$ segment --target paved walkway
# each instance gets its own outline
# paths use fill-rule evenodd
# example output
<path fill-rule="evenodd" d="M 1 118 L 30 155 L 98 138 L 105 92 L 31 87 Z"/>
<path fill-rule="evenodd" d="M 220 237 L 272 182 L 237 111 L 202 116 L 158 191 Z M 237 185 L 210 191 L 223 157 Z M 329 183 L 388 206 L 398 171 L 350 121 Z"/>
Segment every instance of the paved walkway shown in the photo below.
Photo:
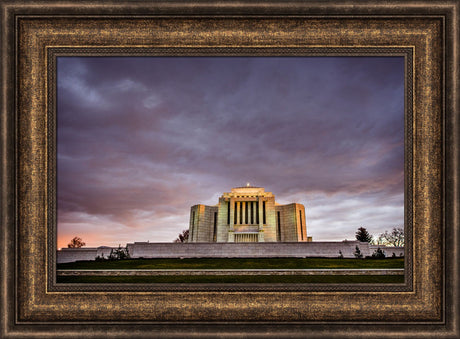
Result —
<path fill-rule="evenodd" d="M 404 275 L 404 269 L 146 269 L 114 270 L 101 269 L 97 270 L 57 270 L 57 276 L 133 276 L 176 275 L 223 275 L 227 276 L 232 275 Z"/>

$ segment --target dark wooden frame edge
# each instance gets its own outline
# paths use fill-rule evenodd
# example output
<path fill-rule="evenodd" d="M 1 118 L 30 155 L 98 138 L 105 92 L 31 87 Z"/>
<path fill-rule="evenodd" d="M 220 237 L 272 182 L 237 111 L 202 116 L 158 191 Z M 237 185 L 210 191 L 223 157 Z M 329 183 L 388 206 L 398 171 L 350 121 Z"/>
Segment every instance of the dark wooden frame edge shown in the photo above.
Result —
<path fill-rule="evenodd" d="M 1 45 L 2 75 L 1 156 L 2 160 L 1 175 L 2 180 L 1 211 L 2 229 L 0 235 L 2 256 L 1 261 L 1 318 L 1 335 L 5 337 L 58 335 L 76 337 L 87 329 L 90 337 L 103 337 L 106 330 L 111 327 L 116 329 L 118 336 L 129 334 L 136 336 L 149 336 L 155 333 L 173 337 L 186 333 L 192 336 L 213 336 L 218 335 L 232 337 L 246 335 L 255 337 L 270 336 L 278 337 L 282 335 L 293 337 L 303 337 L 308 330 L 315 337 L 340 336 L 340 330 L 347 330 L 343 337 L 365 337 L 370 334 L 368 324 L 353 324 L 353 331 L 347 323 L 335 324 L 312 323 L 308 324 L 290 323 L 268 325 L 264 323 L 241 324 L 201 323 L 173 324 L 174 328 L 167 323 L 155 325 L 129 324 L 117 324 L 97 325 L 61 323 L 53 330 L 53 324 L 20 324 L 15 317 L 16 309 L 14 283 L 16 272 L 17 253 L 14 244 L 15 234 L 13 226 L 20 216 L 17 210 L 16 199 L 17 151 L 16 147 L 15 94 L 16 79 L 14 69 L 16 53 L 14 23 L 16 14 L 27 10 L 36 13 L 37 7 L 27 8 L 24 4 L 5 1 L 1 3 L 2 26 Z M 392 334 L 397 333 L 403 336 L 435 336 L 449 338 L 460 337 L 459 304 L 459 227 L 459 184 L 458 180 L 459 138 L 459 122 L 458 66 L 459 45 L 458 36 L 459 4 L 455 1 L 420 2 L 412 8 L 401 10 L 397 5 L 412 3 L 404 1 L 394 1 L 394 8 L 388 7 L 377 9 L 374 13 L 383 11 L 389 15 L 407 14 L 426 15 L 443 13 L 445 17 L 445 35 L 447 43 L 445 57 L 444 84 L 446 92 L 445 101 L 444 148 L 444 222 L 445 220 L 444 248 L 450 255 L 445 255 L 445 296 L 444 321 L 439 324 L 420 323 L 410 324 L 393 324 L 373 325 L 372 336 L 377 337 L 388 337 L 390 325 Z M 166 15 L 177 15 L 181 14 L 194 15 L 242 15 L 260 12 L 264 15 L 295 15 L 301 13 L 308 13 L 314 15 L 324 15 L 328 9 L 330 13 L 351 15 L 370 14 L 365 7 L 377 2 L 363 2 L 361 8 L 352 8 L 352 1 L 336 2 L 350 7 L 333 9 L 326 7 L 311 10 L 310 3 L 300 2 L 284 4 L 272 2 L 261 3 L 252 1 L 241 9 L 235 4 L 222 2 L 218 3 L 207 2 L 197 7 L 188 5 L 185 11 L 181 2 L 165 3 L 155 3 L 152 8 L 145 4 L 149 10 Z M 110 2 L 95 8 L 91 7 L 92 2 L 81 2 L 75 7 L 40 7 L 41 14 L 52 15 L 54 11 L 66 15 L 74 14 L 75 9 L 83 16 L 96 14 L 103 8 L 115 4 Z M 126 9 L 121 6 L 117 14 Z M 138 9 L 131 12 L 125 14 L 136 14 Z M 38 3 L 30 0 L 29 5 Z"/>

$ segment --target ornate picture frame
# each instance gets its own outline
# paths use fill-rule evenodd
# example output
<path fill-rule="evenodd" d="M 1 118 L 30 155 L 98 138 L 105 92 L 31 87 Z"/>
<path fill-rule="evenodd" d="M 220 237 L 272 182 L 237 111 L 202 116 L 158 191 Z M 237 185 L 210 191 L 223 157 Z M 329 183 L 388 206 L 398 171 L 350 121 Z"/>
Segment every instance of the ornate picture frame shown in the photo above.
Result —
<path fill-rule="evenodd" d="M 415 332 L 423 336 L 452 337 L 459 336 L 458 300 L 459 296 L 458 133 L 458 25 L 459 5 L 456 1 L 412 2 L 355 2 L 341 1 L 324 3 L 304 2 L 140 2 L 24 2 L 18 3 L 2 1 L 2 15 L 2 226 L 1 327 L 3 337 L 15 337 L 23 335 L 69 337 L 84 333 L 90 337 L 120 336 L 124 337 L 179 336 L 229 336 L 351 337 L 372 335 L 382 337 L 408 336 Z M 275 286 L 190 286 L 174 284 L 154 289 L 144 289 L 126 284 L 94 286 L 87 288 L 55 283 L 55 165 L 53 108 L 57 97 L 52 95 L 54 58 L 61 53 L 115 53 L 122 56 L 166 50 L 165 55 L 224 55 L 236 50 L 251 55 L 259 53 L 289 55 L 303 49 L 309 53 L 344 55 L 346 51 L 380 54 L 393 50 L 411 56 L 411 69 L 406 69 L 406 85 L 406 130 L 413 131 L 406 141 L 406 217 L 412 225 L 406 230 L 410 251 L 406 252 L 406 282 L 403 287 L 360 286 L 319 286 L 287 284 Z"/>

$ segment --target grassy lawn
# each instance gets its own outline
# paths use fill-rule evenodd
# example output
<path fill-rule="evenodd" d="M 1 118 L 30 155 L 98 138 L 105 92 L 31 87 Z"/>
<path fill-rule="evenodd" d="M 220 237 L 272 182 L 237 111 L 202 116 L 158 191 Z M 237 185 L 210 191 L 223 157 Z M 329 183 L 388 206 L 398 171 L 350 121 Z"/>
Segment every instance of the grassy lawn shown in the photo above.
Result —
<path fill-rule="evenodd" d="M 128 269 L 342 269 L 357 269 L 361 268 L 376 269 L 404 268 L 404 258 L 372 259 L 348 259 L 326 258 L 187 258 L 185 259 L 134 259 L 115 261 L 86 261 L 61 264 L 56 265 L 58 269 L 69 269 L 73 270 L 84 269 L 111 269 L 115 270 Z M 292 275 L 234 276 L 208 275 L 194 276 L 190 275 L 180 276 L 153 276 L 57 276 L 57 283 L 404 283 L 404 275 L 318 275 L 314 276 L 308 275 Z"/>
<path fill-rule="evenodd" d="M 404 258 L 370 259 L 349 259 L 327 258 L 187 258 L 185 259 L 134 259 L 115 261 L 104 261 L 100 262 L 92 261 L 86 261 L 60 264 L 56 265 L 58 269 L 112 269 L 116 270 L 121 269 L 338 269 L 342 268 L 347 269 L 372 268 L 404 268 Z"/>
<path fill-rule="evenodd" d="M 57 278 L 57 283 L 404 283 L 404 275 L 398 275 L 381 276 L 369 275 L 343 276 L 312 276 L 280 275 L 278 276 L 112 276 L 108 277 L 100 276 L 90 276 L 86 277 L 74 276 L 61 276 Z"/>

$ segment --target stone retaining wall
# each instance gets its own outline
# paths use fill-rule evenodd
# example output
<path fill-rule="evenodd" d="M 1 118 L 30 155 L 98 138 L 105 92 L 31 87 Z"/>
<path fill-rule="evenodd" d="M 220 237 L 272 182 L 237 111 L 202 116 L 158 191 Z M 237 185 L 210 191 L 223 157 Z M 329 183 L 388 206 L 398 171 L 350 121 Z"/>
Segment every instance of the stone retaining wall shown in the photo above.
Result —
<path fill-rule="evenodd" d="M 119 247 L 114 248 L 110 247 L 102 246 L 100 247 L 94 247 L 72 248 L 63 248 L 57 252 L 57 263 L 63 263 L 79 261 L 94 260 L 98 256 L 107 258 L 110 254 L 112 250 Z"/>
<path fill-rule="evenodd" d="M 338 257 L 340 250 L 345 258 L 354 258 L 354 252 L 357 245 L 360 249 L 361 253 L 365 256 L 372 255 L 368 243 L 361 243 L 357 241 L 351 241 L 347 242 L 310 242 L 262 243 L 136 243 L 127 245 L 131 258 L 175 258 L 182 257 L 186 258 L 209 257 L 306 257 Z"/>
<path fill-rule="evenodd" d="M 158 243 L 138 242 L 126 244 L 131 258 L 199 258 L 203 257 L 232 258 L 257 257 L 255 258 L 270 257 L 323 257 L 338 258 L 341 252 L 344 258 L 355 258 L 354 254 L 357 245 L 364 257 L 369 256 L 379 247 L 386 252 L 387 257 L 391 257 L 393 252 L 398 257 L 404 255 L 404 247 L 394 247 L 376 246 L 356 241 L 345 241 L 343 242 L 289 242 L 277 243 L 273 242 L 259 243 Z M 72 262 L 80 260 L 95 260 L 96 256 L 103 256 L 107 258 L 113 248 L 109 247 L 99 247 L 97 248 L 85 248 L 75 249 L 65 248 L 57 252 L 57 262 L 60 263 Z"/>

